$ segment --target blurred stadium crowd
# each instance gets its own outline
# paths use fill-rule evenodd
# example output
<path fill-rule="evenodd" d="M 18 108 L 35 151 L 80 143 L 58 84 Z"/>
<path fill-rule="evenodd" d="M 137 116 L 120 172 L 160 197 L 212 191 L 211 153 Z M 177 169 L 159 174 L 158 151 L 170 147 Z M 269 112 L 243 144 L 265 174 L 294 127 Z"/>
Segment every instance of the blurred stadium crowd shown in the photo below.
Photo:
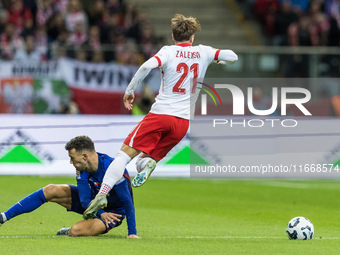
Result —
<path fill-rule="evenodd" d="M 268 39 L 268 44 L 276 46 L 340 46 L 340 0 L 240 0 L 246 11 L 248 18 L 255 18 L 261 23 L 264 33 Z"/>
<path fill-rule="evenodd" d="M 28 63 L 28 70 L 40 70 L 33 63 L 40 62 L 47 66 L 49 61 L 65 57 L 89 63 L 114 63 L 138 66 L 155 54 L 166 42 L 165 38 L 156 35 L 148 15 L 148 8 L 142 9 L 130 0 L 0 0 L 0 60 L 17 64 Z M 262 28 L 261 36 L 268 46 L 325 46 L 337 50 L 336 46 L 340 46 L 340 0 L 234 0 L 239 6 L 247 20 L 255 23 Z M 32 74 L 29 93 L 24 94 L 32 101 L 33 112 L 42 113 L 126 114 L 121 99 L 122 91 L 111 91 L 107 93 L 100 90 L 102 85 L 99 81 L 96 88 L 81 93 L 75 90 L 73 82 L 54 81 L 55 77 L 46 78 L 47 77 Z M 281 48 L 295 51 L 287 54 L 281 51 L 271 53 L 270 57 L 260 53 L 248 53 L 249 47 L 243 52 L 238 52 L 241 60 L 233 69 L 228 69 L 229 76 L 244 77 L 257 73 L 266 77 L 339 77 L 340 55 L 327 52 L 316 55 L 308 49 L 303 53 L 293 48 Z M 340 102 L 330 103 L 330 98 L 340 94 L 340 86 L 329 83 L 325 86 L 308 85 L 315 97 L 311 106 L 319 116 L 329 116 L 335 107 L 339 116 Z M 0 113 L 21 112 L 17 110 L 10 111 L 10 105 L 25 105 L 16 74 L 11 73 L 0 82 Z M 156 87 L 149 81 L 141 88 L 140 96 L 136 101 L 132 114 L 144 114 L 148 112 L 154 100 L 154 95 L 158 90 L 158 80 Z M 265 88 L 254 99 L 260 108 L 267 109 L 271 100 L 264 98 L 271 93 L 271 89 Z M 111 75 L 104 72 L 92 72 L 90 66 L 88 72 L 83 72 L 89 84 L 92 78 L 108 83 L 106 78 Z M 94 110 L 89 113 L 84 107 L 90 99 Z M 215 65 L 212 75 L 225 72 Z M 262 58 L 265 68 L 260 69 L 257 64 Z M 56 101 L 54 109 L 51 111 L 52 97 Z M 26 81 L 24 76 L 22 82 L 22 92 Z M 234 30 L 244 29 L 241 25 Z M 8 70 L 17 70 L 14 68 L 2 68 Z M 94 107 L 94 100 L 99 103 Z M 230 48 L 239 46 L 234 44 Z M 282 47 L 269 47 L 273 49 Z"/>
<path fill-rule="evenodd" d="M 34 60 L 43 61 L 56 59 L 60 57 L 69 57 L 79 60 L 97 63 L 115 61 L 119 63 L 139 65 L 146 59 L 155 54 L 163 43 L 163 39 L 155 36 L 147 13 L 126 0 L 97 0 L 91 1 L 69 0 L 0 0 L 0 38 L 1 60 Z"/>
<path fill-rule="evenodd" d="M 138 9 L 136 5 L 126 0 L 96 0 L 92 1 L 68 0 L 0 0 L 0 49 L 1 59 L 5 60 L 20 59 L 51 60 L 66 56 L 78 60 L 98 63 L 103 62 L 117 61 L 118 63 L 139 65 L 146 59 L 155 54 L 165 42 L 164 38 L 155 35 L 146 10 Z M 237 0 L 244 8 L 244 12 L 248 18 L 255 20 L 261 24 L 267 44 L 277 46 L 340 46 L 340 0 Z"/>

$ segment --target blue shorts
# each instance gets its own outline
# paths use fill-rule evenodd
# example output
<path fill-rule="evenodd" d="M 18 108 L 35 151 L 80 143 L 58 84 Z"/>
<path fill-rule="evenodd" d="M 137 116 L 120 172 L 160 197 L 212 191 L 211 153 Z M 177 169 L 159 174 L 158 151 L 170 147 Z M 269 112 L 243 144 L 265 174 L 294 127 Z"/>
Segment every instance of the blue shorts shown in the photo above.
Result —
<path fill-rule="evenodd" d="M 72 211 L 81 214 L 83 214 L 85 210 L 82 206 L 79 197 L 79 195 L 77 186 L 68 184 L 71 190 L 71 195 L 72 199 L 71 210 L 67 210 L 70 211 Z M 121 220 L 122 221 L 114 221 L 115 224 L 111 223 L 107 224 L 110 226 L 108 227 L 106 227 L 106 232 L 107 232 L 116 227 L 120 226 L 123 221 L 125 217 L 125 215 L 122 215 Z M 105 221 L 100 218 L 100 217 L 97 216 L 92 218 L 96 218 L 102 221 L 105 226 L 106 226 Z M 118 212 L 113 210 L 110 210 L 106 212 L 110 212 L 118 214 L 122 214 Z"/>

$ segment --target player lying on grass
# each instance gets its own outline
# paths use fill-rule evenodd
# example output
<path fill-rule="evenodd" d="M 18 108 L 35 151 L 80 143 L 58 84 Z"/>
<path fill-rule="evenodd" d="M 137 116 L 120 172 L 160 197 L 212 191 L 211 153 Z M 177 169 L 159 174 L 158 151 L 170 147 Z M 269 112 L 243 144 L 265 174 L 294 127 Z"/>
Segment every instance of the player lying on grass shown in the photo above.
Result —
<path fill-rule="evenodd" d="M 51 184 L 29 195 L 14 205 L 5 212 L 0 214 L 0 225 L 9 220 L 23 213 L 28 213 L 37 209 L 46 202 L 54 202 L 66 208 L 67 210 L 82 214 L 99 191 L 103 178 L 108 167 L 114 159 L 105 154 L 96 153 L 93 141 L 89 137 L 83 136 L 79 136 L 70 140 L 65 147 L 70 158 L 70 162 L 76 169 L 77 186 L 73 185 L 57 185 Z M 125 217 L 127 218 L 128 232 L 128 238 L 138 238 L 136 230 L 135 215 L 130 179 L 127 170 L 125 170 L 119 181 L 108 195 L 108 206 L 100 210 L 90 219 L 81 221 L 77 223 L 70 228 L 61 228 L 56 235 L 83 236 L 94 236 L 105 233 L 112 229 L 120 225 Z"/>
<path fill-rule="evenodd" d="M 189 126 L 190 110 L 190 99 L 198 96 L 195 81 L 199 78 L 204 78 L 207 69 L 210 63 L 214 61 L 224 61 L 232 63 L 238 60 L 237 54 L 230 50 L 221 50 L 203 45 L 193 46 L 194 36 L 196 31 L 200 30 L 200 24 L 196 18 L 190 17 L 186 17 L 177 13 L 171 21 L 172 37 L 176 45 L 165 46 L 153 57 L 146 61 L 137 71 L 126 90 L 123 99 L 124 104 L 127 109 L 131 110 L 134 102 L 134 92 L 137 87 L 149 73 L 153 68 L 160 68 L 162 76 L 159 93 L 150 111 L 145 117 L 132 131 L 125 140 L 113 163 L 110 166 L 104 177 L 102 187 L 98 194 L 84 214 L 85 217 L 93 215 L 101 208 L 106 206 L 106 196 L 114 186 L 120 178 L 127 164 L 136 156 L 140 154 L 136 162 L 136 167 L 138 172 L 132 183 L 133 188 L 143 185 L 155 168 L 158 161 L 165 157 L 168 152 L 177 144 L 180 142 L 187 132 Z"/>

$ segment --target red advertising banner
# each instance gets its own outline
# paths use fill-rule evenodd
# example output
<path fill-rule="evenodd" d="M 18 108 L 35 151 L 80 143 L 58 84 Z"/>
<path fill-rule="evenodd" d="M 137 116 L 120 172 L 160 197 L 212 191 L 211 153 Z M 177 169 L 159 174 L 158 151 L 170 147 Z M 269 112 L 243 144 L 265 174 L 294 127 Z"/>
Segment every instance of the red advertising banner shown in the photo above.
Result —
<path fill-rule="evenodd" d="M 116 92 L 92 91 L 93 90 L 80 89 L 71 87 L 72 94 L 73 94 L 72 98 L 77 105 L 79 110 L 82 114 L 130 114 L 129 110 L 126 110 L 123 104 L 123 93 Z"/>

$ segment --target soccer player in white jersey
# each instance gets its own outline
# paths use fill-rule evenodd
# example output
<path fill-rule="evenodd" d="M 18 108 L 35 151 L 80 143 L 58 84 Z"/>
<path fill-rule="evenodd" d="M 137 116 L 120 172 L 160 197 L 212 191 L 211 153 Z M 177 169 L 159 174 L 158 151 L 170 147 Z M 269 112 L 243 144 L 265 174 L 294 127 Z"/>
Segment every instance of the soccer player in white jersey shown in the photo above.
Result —
<path fill-rule="evenodd" d="M 195 92 L 191 83 L 198 78 L 204 78 L 207 69 L 210 63 L 214 61 L 226 61 L 232 63 L 238 60 L 237 54 L 230 50 L 221 50 L 202 45 L 193 46 L 194 36 L 195 32 L 200 30 L 200 24 L 196 18 L 190 17 L 186 17 L 177 13 L 171 21 L 172 35 L 175 45 L 169 46 L 164 46 L 156 55 L 145 62 L 137 71 L 127 88 L 123 100 L 124 104 L 127 109 L 131 110 L 135 99 L 134 91 L 152 69 L 159 67 L 162 75 L 160 89 L 155 101 L 150 111 L 138 125 L 133 129 L 124 142 L 115 159 L 107 170 L 100 190 L 98 194 L 84 213 L 84 217 L 88 217 L 95 214 L 99 209 L 105 207 L 107 202 L 106 196 L 115 184 L 122 178 L 125 167 L 134 157 L 140 154 L 136 162 L 136 166 L 138 173 L 132 182 L 132 186 L 137 187 L 141 186 L 148 178 L 156 166 L 156 162 L 162 159 L 174 146 L 180 142 L 187 132 L 189 126 L 190 108 L 190 96 Z"/>

